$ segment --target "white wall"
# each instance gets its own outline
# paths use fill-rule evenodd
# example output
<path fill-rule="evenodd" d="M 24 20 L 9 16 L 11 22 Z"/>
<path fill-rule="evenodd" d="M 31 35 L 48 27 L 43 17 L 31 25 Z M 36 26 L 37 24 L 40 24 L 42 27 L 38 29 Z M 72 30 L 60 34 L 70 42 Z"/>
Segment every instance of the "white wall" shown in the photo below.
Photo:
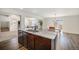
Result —
<path fill-rule="evenodd" d="M 9 27 L 9 22 L 1 22 L 1 27 Z"/>
<path fill-rule="evenodd" d="M 3 21 L 4 22 L 9 21 L 8 17 L 6 16 L 0 15 L 0 22 Z"/>
<path fill-rule="evenodd" d="M 79 34 L 79 15 L 74 15 L 76 16 L 70 16 L 58 17 L 57 19 L 63 20 L 63 31 L 68 33 L 72 33 Z M 50 24 L 54 24 L 54 20 L 57 20 L 54 18 L 44 18 L 43 21 L 43 28 L 46 29 L 47 29 L 48 25 Z"/>
<path fill-rule="evenodd" d="M 55 22 L 55 18 L 45 18 L 41 21 L 43 21 L 43 29 L 48 29 L 48 26 L 54 26 Z"/>
<path fill-rule="evenodd" d="M 72 33 L 79 34 L 79 15 L 75 15 L 77 16 L 68 16 L 62 17 L 60 18 L 64 20 L 63 25 L 63 31 L 65 32 Z"/>
<path fill-rule="evenodd" d="M 9 27 L 9 23 L 8 25 L 9 21 L 9 20 L 7 16 L 0 15 L 0 24 L 2 27 Z M 3 25 L 1 25 L 1 24 L 2 24 Z"/>

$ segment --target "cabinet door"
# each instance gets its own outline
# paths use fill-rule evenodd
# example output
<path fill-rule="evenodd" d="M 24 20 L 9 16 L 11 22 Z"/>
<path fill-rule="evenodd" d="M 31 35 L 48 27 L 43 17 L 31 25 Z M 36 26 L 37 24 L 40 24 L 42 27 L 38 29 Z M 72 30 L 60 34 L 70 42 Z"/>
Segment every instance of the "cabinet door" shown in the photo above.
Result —
<path fill-rule="evenodd" d="M 34 50 L 34 35 L 30 34 L 28 34 L 27 37 L 28 41 L 27 39 L 28 43 L 28 49 L 33 50 Z"/>
<path fill-rule="evenodd" d="M 51 48 L 51 39 L 49 39 L 37 36 L 35 40 L 35 49 L 38 50 L 50 50 Z"/>
<path fill-rule="evenodd" d="M 27 33 L 25 32 L 23 32 L 23 35 L 24 43 L 23 43 L 25 48 L 27 48 Z"/>
<path fill-rule="evenodd" d="M 21 36 L 19 36 L 18 39 L 19 44 L 23 45 L 23 37 Z"/>
<path fill-rule="evenodd" d="M 22 45 L 24 45 L 24 42 L 23 31 L 19 31 L 18 34 L 18 42 Z"/>
<path fill-rule="evenodd" d="M 37 36 L 35 36 L 35 50 L 39 50 L 40 49 L 39 46 L 39 42 L 40 44 L 39 39 L 41 39 Z"/>

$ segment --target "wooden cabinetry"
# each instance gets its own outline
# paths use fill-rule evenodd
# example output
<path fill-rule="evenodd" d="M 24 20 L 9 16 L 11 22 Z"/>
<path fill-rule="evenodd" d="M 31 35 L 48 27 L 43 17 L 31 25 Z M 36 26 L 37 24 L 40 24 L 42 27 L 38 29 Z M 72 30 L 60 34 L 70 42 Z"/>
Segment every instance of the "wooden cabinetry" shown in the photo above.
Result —
<path fill-rule="evenodd" d="M 22 32 L 22 34 L 19 38 L 19 40 L 18 40 L 20 44 L 21 44 L 25 47 L 30 50 L 51 50 L 51 39 L 46 38 L 36 35 L 30 33 L 24 32 Z M 19 35 L 20 35 L 20 34 L 19 33 Z"/>
<path fill-rule="evenodd" d="M 28 33 L 27 35 L 28 39 L 28 49 L 37 50 L 50 50 L 51 48 L 51 39 L 44 38 L 39 36 Z"/>
<path fill-rule="evenodd" d="M 19 31 L 18 34 L 18 41 L 19 43 L 27 48 L 27 36 L 26 38 L 27 33 L 23 31 Z"/>
<path fill-rule="evenodd" d="M 27 43 L 28 45 L 27 38 L 27 33 L 25 32 L 23 32 L 23 41 L 24 41 L 23 43 L 24 47 L 28 48 L 27 47 Z"/>
<path fill-rule="evenodd" d="M 24 43 L 22 31 L 18 31 L 18 41 L 21 45 L 25 45 L 22 43 Z"/>
<path fill-rule="evenodd" d="M 27 33 L 27 39 L 28 45 L 27 43 L 27 48 L 30 49 L 34 50 L 34 35 Z"/>
<path fill-rule="evenodd" d="M 50 50 L 51 48 L 51 39 L 44 38 L 39 36 L 35 36 L 35 49 L 38 50 Z"/>

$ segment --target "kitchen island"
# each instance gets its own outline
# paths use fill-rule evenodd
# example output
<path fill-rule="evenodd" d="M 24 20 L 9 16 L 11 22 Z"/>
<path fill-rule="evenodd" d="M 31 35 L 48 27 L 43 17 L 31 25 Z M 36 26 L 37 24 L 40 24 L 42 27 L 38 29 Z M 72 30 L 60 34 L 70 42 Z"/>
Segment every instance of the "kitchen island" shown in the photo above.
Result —
<path fill-rule="evenodd" d="M 22 30 L 22 33 L 27 33 L 25 34 L 21 37 L 19 37 L 19 41 L 18 39 L 19 43 L 20 43 L 28 49 L 31 50 L 52 50 L 57 48 L 55 48 L 56 46 L 56 39 L 57 33 L 53 31 L 43 30 L 37 31 L 39 32 L 32 31 Z M 19 33 L 19 35 L 20 35 L 20 34 Z"/>

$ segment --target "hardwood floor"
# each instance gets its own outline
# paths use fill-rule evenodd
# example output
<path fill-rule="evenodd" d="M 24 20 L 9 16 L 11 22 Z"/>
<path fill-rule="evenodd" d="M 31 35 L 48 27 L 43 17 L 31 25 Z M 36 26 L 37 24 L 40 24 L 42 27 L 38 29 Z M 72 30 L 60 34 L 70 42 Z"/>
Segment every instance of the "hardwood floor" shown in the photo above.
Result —
<path fill-rule="evenodd" d="M 58 35 L 56 48 L 58 50 L 79 50 L 79 34 L 64 33 L 62 32 Z"/>
<path fill-rule="evenodd" d="M 18 51 L 19 50 L 29 50 L 20 44 L 19 45 Z"/>
<path fill-rule="evenodd" d="M 12 39 L 0 42 L 0 50 L 27 50 L 25 47 L 18 43 L 17 39 L 15 38 L 13 39 Z"/>
<path fill-rule="evenodd" d="M 10 39 L 0 42 L 0 50 L 17 50 L 19 46 L 18 45 L 18 39 L 19 38 L 15 37 L 11 39 Z"/>

